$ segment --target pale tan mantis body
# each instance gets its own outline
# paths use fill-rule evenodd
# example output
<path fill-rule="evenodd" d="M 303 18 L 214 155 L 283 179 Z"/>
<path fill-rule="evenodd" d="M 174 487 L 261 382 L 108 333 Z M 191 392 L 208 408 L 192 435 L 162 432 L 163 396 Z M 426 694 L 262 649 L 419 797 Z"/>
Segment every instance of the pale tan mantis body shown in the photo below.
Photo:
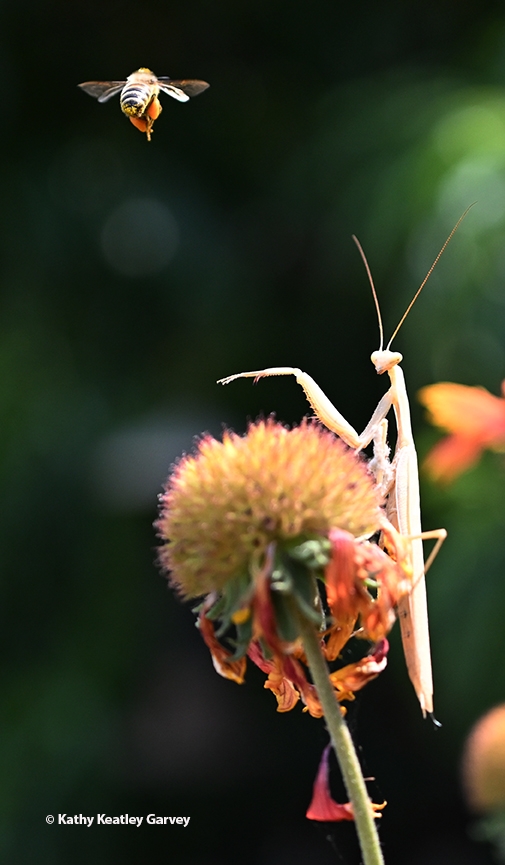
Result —
<path fill-rule="evenodd" d="M 370 356 L 378 374 L 389 372 L 390 388 L 380 401 L 364 431 L 359 435 L 332 403 L 313 379 L 299 368 L 277 367 L 231 375 L 217 382 L 225 384 L 242 377 L 258 378 L 277 375 L 293 375 L 301 386 L 318 419 L 354 449 L 360 450 L 374 441 L 374 457 L 370 464 L 382 493 L 387 496 L 386 511 L 387 519 L 408 544 L 413 588 L 401 602 L 398 609 L 404 650 L 408 672 L 424 714 L 433 714 L 433 686 L 425 575 L 447 534 L 444 528 L 422 533 L 417 455 L 412 432 L 409 403 L 403 371 L 399 365 L 403 358 L 401 354 L 390 350 L 392 342 L 446 247 L 468 210 L 460 218 L 447 239 L 393 334 L 387 348 L 383 349 L 383 330 L 378 302 L 369 267 L 359 242 L 354 238 L 366 267 L 378 314 L 380 333 L 380 348 Z M 397 427 L 397 439 L 394 458 L 390 464 L 387 442 L 387 414 L 393 406 Z M 424 539 L 436 539 L 436 543 L 425 565 L 422 543 Z"/>

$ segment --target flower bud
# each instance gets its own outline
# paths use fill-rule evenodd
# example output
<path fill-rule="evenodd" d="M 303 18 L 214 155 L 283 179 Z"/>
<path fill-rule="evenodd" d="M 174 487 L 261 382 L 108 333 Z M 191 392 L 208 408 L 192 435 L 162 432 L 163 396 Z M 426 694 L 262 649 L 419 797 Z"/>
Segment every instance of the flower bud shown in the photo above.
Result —
<path fill-rule="evenodd" d="M 505 809 L 505 704 L 501 704 L 490 711 L 477 722 L 467 739 L 463 759 L 463 779 L 468 802 L 474 810 L 482 812 Z"/>

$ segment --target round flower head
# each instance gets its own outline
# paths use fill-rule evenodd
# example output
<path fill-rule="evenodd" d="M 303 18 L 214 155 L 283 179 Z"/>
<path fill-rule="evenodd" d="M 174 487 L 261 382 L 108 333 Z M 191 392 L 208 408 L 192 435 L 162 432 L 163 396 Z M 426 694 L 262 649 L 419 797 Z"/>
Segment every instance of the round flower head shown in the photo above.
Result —
<path fill-rule="evenodd" d="M 505 810 L 505 703 L 491 710 L 479 720 L 471 732 L 466 744 L 463 762 L 463 777 L 469 803 L 476 811 L 493 811 L 498 809 Z"/>
<path fill-rule="evenodd" d="M 221 442 L 207 435 L 200 441 L 196 455 L 182 458 L 176 467 L 161 498 L 161 513 L 156 525 L 159 535 L 166 542 L 159 553 L 162 565 L 171 575 L 171 581 L 185 597 L 195 597 L 223 589 L 229 580 L 248 573 L 252 561 L 259 561 L 271 542 L 285 543 L 298 538 L 319 536 L 327 537 L 332 528 L 338 527 L 356 536 L 369 535 L 378 529 L 380 522 L 380 500 L 372 478 L 362 460 L 331 433 L 317 424 L 306 422 L 291 430 L 270 419 L 251 424 L 245 437 L 226 431 Z"/>

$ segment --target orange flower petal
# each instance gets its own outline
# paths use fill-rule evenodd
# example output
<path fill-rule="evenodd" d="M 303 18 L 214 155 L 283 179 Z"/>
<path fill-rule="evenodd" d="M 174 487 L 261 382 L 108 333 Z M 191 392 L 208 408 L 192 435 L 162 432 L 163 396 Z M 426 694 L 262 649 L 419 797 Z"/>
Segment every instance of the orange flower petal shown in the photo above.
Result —
<path fill-rule="evenodd" d="M 368 594 L 357 578 L 356 570 L 356 539 L 351 533 L 334 527 L 328 535 L 332 545 L 332 555 L 325 572 L 325 580 L 328 605 L 337 625 L 343 624 L 345 628 L 351 620 L 355 621 Z"/>
<path fill-rule="evenodd" d="M 323 642 L 322 646 L 325 656 L 328 661 L 334 661 L 339 655 L 342 649 L 354 632 L 356 620 L 352 615 L 345 624 L 341 621 L 335 624 L 328 632 L 328 639 L 325 645 Z"/>
<path fill-rule="evenodd" d="M 314 685 L 307 683 L 307 685 L 304 689 L 302 695 L 303 702 L 305 703 L 305 707 L 304 711 L 309 713 L 313 718 L 320 718 L 324 716 L 323 708 L 322 707 Z M 342 706 L 341 709 L 343 716 L 346 711 Z"/>
<path fill-rule="evenodd" d="M 290 667 L 288 671 L 284 670 L 284 661 L 287 660 L 277 656 L 269 660 L 265 659 L 258 642 L 251 642 L 247 653 L 250 658 L 268 677 L 263 687 L 271 690 L 275 696 L 278 704 L 277 709 L 278 712 L 287 712 L 294 708 L 300 698 L 300 695 L 292 680 L 287 676 L 287 672 L 293 672 Z"/>
<path fill-rule="evenodd" d="M 291 682 L 285 677 L 278 673 L 270 673 L 264 685 L 265 688 L 272 690 L 277 700 L 277 712 L 284 712 L 291 711 L 298 702 L 300 698 L 299 693 Z"/>
<path fill-rule="evenodd" d="M 449 483 L 462 473 L 474 465 L 478 460 L 484 448 L 483 443 L 477 439 L 468 438 L 464 436 L 454 434 L 443 439 L 434 446 L 427 456 L 424 462 L 424 467 L 434 480 Z"/>
<path fill-rule="evenodd" d="M 389 647 L 388 641 L 383 639 L 375 646 L 373 654 L 365 656 L 361 661 L 347 665 L 331 674 L 330 679 L 335 689 L 339 692 L 338 699 L 349 699 L 349 693 L 353 694 L 355 692 L 362 689 L 366 684 L 376 678 L 385 668 L 387 664 L 387 654 Z"/>
<path fill-rule="evenodd" d="M 247 652 L 248 657 L 252 660 L 255 665 L 265 673 L 270 674 L 275 668 L 274 660 L 266 660 L 263 655 L 261 648 L 258 642 L 252 641 L 249 645 Z"/>
<path fill-rule="evenodd" d="M 246 668 L 246 659 L 242 658 L 234 661 L 230 661 L 231 653 L 220 644 L 215 635 L 213 622 L 206 618 L 205 612 L 208 604 L 205 604 L 200 613 L 198 622 L 200 631 L 205 642 L 211 653 L 213 663 L 216 670 L 220 675 L 233 681 L 239 684 L 243 684 Z M 209 606 L 213 605 L 209 602 Z"/>
<path fill-rule="evenodd" d="M 384 639 L 391 629 L 395 620 L 395 608 L 401 598 L 411 590 L 411 583 L 407 576 L 411 570 L 410 561 L 406 561 L 404 548 L 396 545 L 392 551 L 396 559 L 388 555 L 375 544 L 368 543 L 357 546 L 357 572 L 360 579 L 373 578 L 378 584 L 377 594 L 375 600 L 367 593 L 367 602 L 362 608 L 360 613 L 363 637 L 375 643 Z M 402 539 L 397 534 L 395 533 L 397 541 Z"/>
<path fill-rule="evenodd" d="M 346 821 L 354 821 L 353 809 L 350 803 L 339 804 L 331 796 L 329 785 L 329 755 L 331 743 L 324 750 L 314 785 L 312 800 L 306 813 L 308 819 L 325 822 Z M 371 803 L 375 818 L 380 818 L 380 814 L 375 812 L 382 810 L 386 803 L 379 805 Z"/>
<path fill-rule="evenodd" d="M 341 804 L 337 803 L 331 796 L 329 785 L 329 754 L 331 747 L 330 743 L 324 750 L 314 785 L 312 799 L 306 814 L 307 819 L 326 822 L 347 820 L 351 822 L 354 818 L 351 803 Z"/>
<path fill-rule="evenodd" d="M 505 399 L 493 395 L 483 388 L 443 382 L 423 388 L 418 394 L 420 402 L 428 409 L 430 421 L 435 425 L 443 428 L 450 432 L 460 434 L 466 438 L 478 440 L 484 446 L 502 444 L 505 440 Z"/>
<path fill-rule="evenodd" d="M 268 549 L 263 568 L 257 572 L 255 579 L 255 589 L 252 604 L 254 619 L 254 628 L 255 636 L 263 638 L 275 654 L 281 652 L 281 642 L 278 636 L 276 619 L 271 597 L 270 578 L 273 566 L 273 548 L 271 544 Z"/>
<path fill-rule="evenodd" d="M 359 614 L 363 631 L 361 636 L 374 642 L 383 639 L 392 627 L 395 619 L 394 609 L 400 599 L 410 588 L 403 560 L 405 556 L 404 551 L 395 547 L 395 552 L 401 560 L 397 562 L 375 544 L 358 542 L 351 534 L 340 529 L 332 529 L 328 535 L 332 545 L 332 556 L 325 572 L 326 591 L 329 608 L 335 621 L 326 650 L 327 658 L 333 661 L 348 638 Z M 366 585 L 367 579 L 373 579 L 378 587 L 375 599 L 369 592 Z M 388 540 L 393 541 L 393 535 Z"/>
<path fill-rule="evenodd" d="M 254 641 L 249 644 L 247 655 L 268 677 L 263 687 L 271 690 L 277 699 L 278 704 L 277 711 L 282 712 L 290 711 L 297 703 L 301 697 L 307 708 L 303 711 L 308 711 L 311 716 L 318 718 L 324 715 L 315 687 L 307 681 L 301 666 L 293 657 L 279 654 L 270 659 L 265 659 L 259 643 Z"/>

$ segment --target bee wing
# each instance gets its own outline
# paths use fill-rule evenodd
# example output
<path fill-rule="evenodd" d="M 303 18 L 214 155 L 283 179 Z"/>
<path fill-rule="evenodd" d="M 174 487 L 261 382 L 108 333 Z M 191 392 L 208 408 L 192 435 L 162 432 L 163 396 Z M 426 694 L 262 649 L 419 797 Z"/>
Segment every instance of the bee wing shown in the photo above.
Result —
<path fill-rule="evenodd" d="M 158 77 L 158 83 L 161 90 L 179 101 L 183 102 L 188 101 L 189 97 L 195 96 L 202 92 L 210 86 L 207 82 L 199 80 L 173 80 L 167 77 Z"/>
<path fill-rule="evenodd" d="M 79 84 L 78 86 L 91 96 L 97 98 L 100 103 L 106 102 L 113 96 L 120 92 L 126 84 L 126 81 L 108 81 L 104 82 L 98 81 L 91 81 Z"/>

